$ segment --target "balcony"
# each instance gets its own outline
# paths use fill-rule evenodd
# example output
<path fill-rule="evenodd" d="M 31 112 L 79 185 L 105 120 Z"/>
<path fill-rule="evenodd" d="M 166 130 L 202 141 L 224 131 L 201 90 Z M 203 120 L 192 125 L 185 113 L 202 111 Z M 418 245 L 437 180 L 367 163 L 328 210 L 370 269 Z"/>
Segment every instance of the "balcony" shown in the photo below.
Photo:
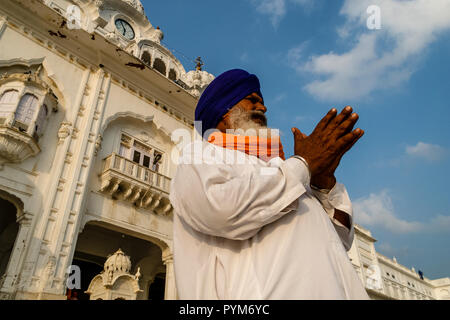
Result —
<path fill-rule="evenodd" d="M 17 128 L 0 124 L 0 163 L 9 162 L 16 163 L 21 162 L 25 160 L 31 156 L 33 156 L 39 153 L 40 149 L 35 139 L 25 132 Z"/>
<path fill-rule="evenodd" d="M 172 211 L 172 206 L 169 200 L 170 185 L 171 179 L 146 167 L 140 165 L 130 160 L 113 153 L 104 160 L 103 172 L 99 175 L 101 182 L 101 186 L 100 191 L 109 195 L 118 200 L 127 201 L 141 208 L 152 210 L 156 213 L 162 215 L 169 215 Z"/>

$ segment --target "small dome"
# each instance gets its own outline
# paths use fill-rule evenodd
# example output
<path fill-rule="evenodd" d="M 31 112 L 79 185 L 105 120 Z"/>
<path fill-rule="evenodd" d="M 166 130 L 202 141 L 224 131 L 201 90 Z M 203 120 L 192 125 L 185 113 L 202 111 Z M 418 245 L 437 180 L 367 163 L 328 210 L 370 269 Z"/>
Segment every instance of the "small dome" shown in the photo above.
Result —
<path fill-rule="evenodd" d="M 195 96 L 199 97 L 210 83 L 214 80 L 215 77 L 211 74 L 205 71 L 199 70 L 192 70 L 194 71 L 190 71 L 182 76 L 182 81 L 186 83 L 189 88 L 189 91 Z"/>
<path fill-rule="evenodd" d="M 129 257 L 125 255 L 123 251 L 120 249 L 117 251 L 111 256 L 107 259 L 104 265 L 104 270 L 107 272 L 121 272 L 128 273 L 131 269 L 131 261 Z"/>

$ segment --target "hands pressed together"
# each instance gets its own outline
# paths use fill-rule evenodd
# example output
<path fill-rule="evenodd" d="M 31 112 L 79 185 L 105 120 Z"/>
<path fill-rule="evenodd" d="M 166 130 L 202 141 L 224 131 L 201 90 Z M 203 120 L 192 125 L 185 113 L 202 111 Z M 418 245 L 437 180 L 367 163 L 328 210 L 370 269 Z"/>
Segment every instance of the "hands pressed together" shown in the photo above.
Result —
<path fill-rule="evenodd" d="M 352 113 L 353 109 L 347 105 L 338 116 L 336 108 L 332 108 L 327 114 L 318 124 L 311 135 L 307 136 L 297 128 L 291 128 L 294 135 L 294 154 L 300 156 L 306 160 L 309 166 L 311 173 L 311 185 L 321 189 L 332 189 L 336 182 L 336 179 L 334 175 L 335 171 L 338 166 L 343 155 L 352 148 L 355 143 L 363 136 L 364 131 L 359 128 L 353 129 L 359 117 L 357 113 Z"/>

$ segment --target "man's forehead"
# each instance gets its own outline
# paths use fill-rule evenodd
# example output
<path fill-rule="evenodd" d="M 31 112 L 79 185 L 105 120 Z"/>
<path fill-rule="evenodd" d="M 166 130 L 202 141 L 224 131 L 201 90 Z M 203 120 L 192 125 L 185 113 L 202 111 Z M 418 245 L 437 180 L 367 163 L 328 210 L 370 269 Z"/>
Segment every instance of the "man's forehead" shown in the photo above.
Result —
<path fill-rule="evenodd" d="M 262 99 L 259 94 L 258 94 L 255 92 L 251 94 L 245 97 L 248 98 L 258 98 L 259 100 L 263 100 Z"/>

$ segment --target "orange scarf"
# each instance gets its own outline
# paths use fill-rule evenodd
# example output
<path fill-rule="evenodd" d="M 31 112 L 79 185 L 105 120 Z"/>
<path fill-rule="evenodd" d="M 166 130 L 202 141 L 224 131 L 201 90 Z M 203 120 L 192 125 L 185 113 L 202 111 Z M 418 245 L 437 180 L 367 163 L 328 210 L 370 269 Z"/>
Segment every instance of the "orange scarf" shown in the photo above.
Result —
<path fill-rule="evenodd" d="M 246 154 L 255 156 L 266 162 L 274 158 L 279 157 L 285 160 L 283 149 L 281 142 L 280 137 L 270 139 L 256 136 L 243 136 L 223 133 L 221 132 L 214 132 L 209 137 L 208 142 L 227 149 L 245 152 Z"/>

